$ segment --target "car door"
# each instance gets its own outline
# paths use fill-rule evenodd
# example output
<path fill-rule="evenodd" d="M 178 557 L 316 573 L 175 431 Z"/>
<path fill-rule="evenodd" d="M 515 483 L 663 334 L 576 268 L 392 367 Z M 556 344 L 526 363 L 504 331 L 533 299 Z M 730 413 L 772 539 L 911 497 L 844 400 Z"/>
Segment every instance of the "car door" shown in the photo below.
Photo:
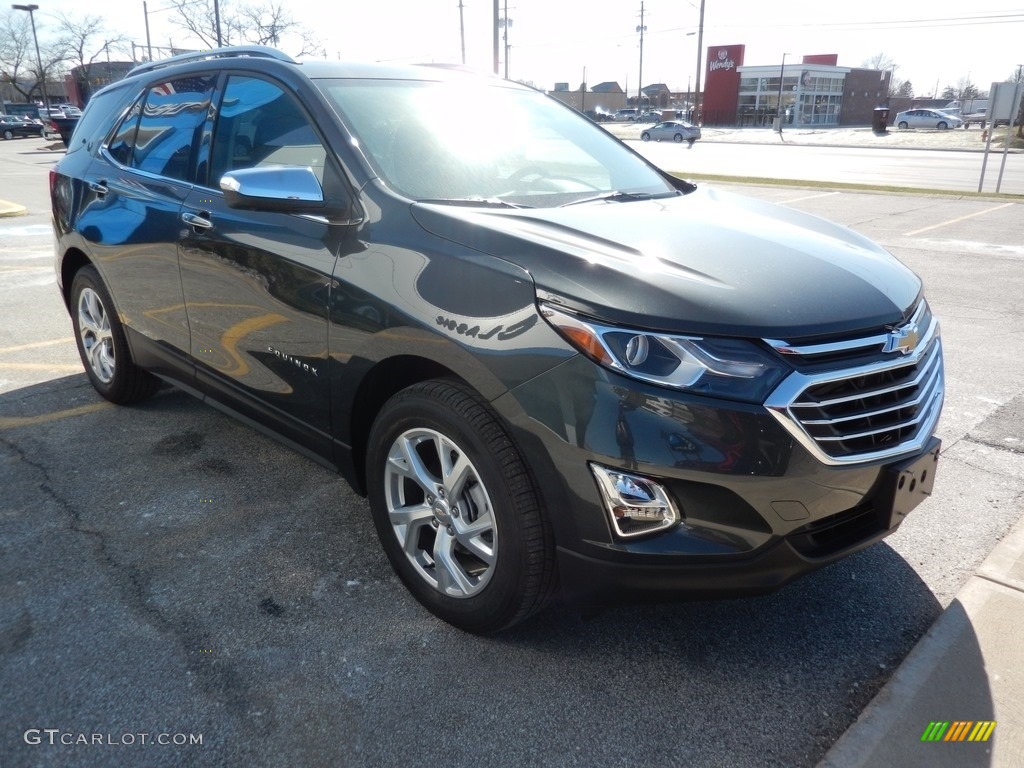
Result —
<path fill-rule="evenodd" d="M 190 340 L 178 265 L 177 249 L 181 206 L 191 190 L 196 161 L 197 138 L 207 118 L 216 77 L 210 74 L 181 77 L 152 83 L 129 108 L 87 170 L 83 187 L 84 202 L 77 228 L 86 241 L 90 256 L 108 287 L 125 325 L 133 332 L 133 352 L 136 360 L 147 368 L 186 383 L 191 383 Z"/>
<path fill-rule="evenodd" d="M 330 427 L 327 310 L 341 233 L 321 218 L 270 211 L 243 210 L 229 207 L 217 183 L 226 171 L 268 166 L 312 167 L 323 185 L 325 174 L 338 175 L 323 142 L 298 100 L 281 85 L 261 76 L 239 73 L 226 75 L 212 137 L 206 181 L 189 194 L 181 211 L 179 251 L 183 290 L 199 387 L 240 413 L 319 455 L 330 455 Z"/>

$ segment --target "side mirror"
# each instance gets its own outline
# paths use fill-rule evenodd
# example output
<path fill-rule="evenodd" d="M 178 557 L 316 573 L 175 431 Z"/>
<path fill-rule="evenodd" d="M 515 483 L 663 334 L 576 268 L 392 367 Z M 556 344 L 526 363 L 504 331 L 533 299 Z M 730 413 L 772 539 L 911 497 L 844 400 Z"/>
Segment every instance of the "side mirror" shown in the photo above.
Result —
<path fill-rule="evenodd" d="M 226 173 L 221 177 L 219 185 L 230 208 L 320 216 L 335 224 L 358 224 L 363 218 L 355 211 L 352 201 L 345 201 L 344 205 L 329 204 L 325 199 L 322 187 L 316 175 L 310 167 L 292 166 L 268 166 L 233 170 Z"/>

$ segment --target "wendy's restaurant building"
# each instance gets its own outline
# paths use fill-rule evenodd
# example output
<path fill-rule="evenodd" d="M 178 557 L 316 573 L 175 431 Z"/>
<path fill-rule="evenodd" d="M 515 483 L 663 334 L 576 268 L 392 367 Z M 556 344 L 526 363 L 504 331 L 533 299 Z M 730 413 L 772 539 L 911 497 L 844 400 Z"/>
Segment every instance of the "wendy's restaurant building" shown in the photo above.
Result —
<path fill-rule="evenodd" d="M 780 116 L 782 127 L 871 125 L 875 108 L 887 106 L 891 72 L 838 66 L 836 54 L 805 56 L 799 61 L 783 61 L 776 64 L 744 65 L 744 44 L 708 47 L 704 76 L 705 82 L 701 114 L 705 126 L 756 127 L 772 127 L 775 118 Z"/>

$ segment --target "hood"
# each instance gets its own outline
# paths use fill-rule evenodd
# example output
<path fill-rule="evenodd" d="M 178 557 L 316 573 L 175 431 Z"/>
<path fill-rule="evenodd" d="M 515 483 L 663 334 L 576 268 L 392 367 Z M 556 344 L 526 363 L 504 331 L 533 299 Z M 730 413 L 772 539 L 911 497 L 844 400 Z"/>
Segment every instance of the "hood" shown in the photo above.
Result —
<path fill-rule="evenodd" d="M 429 204 L 414 204 L 412 212 L 421 226 L 439 236 L 517 264 L 532 275 L 539 297 L 613 323 L 675 332 L 786 339 L 857 332 L 903 321 L 921 293 L 920 279 L 875 243 L 841 226 L 795 210 L 703 187 L 687 195 L 664 199 L 623 202 L 593 202 L 548 209 L 485 209 Z"/>

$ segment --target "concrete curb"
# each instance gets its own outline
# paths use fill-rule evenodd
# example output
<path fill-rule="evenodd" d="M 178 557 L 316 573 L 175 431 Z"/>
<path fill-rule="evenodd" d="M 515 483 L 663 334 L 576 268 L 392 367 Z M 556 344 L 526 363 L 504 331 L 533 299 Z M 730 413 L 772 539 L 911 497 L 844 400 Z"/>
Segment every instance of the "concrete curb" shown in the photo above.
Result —
<path fill-rule="evenodd" d="M 0 200 L 0 218 L 7 217 L 11 217 L 25 215 L 27 212 L 27 208 L 23 206 L 10 202 L 4 200 Z"/>
<path fill-rule="evenodd" d="M 1024 764 L 1024 639 L 1024 518 L 1020 519 L 984 562 L 860 716 L 819 763 L 818 768 L 865 768 L 872 766 L 948 768 L 1015 768 Z M 924 731 L 932 721 L 996 721 L 992 737 L 984 743 L 965 741 L 922 742 Z"/>

